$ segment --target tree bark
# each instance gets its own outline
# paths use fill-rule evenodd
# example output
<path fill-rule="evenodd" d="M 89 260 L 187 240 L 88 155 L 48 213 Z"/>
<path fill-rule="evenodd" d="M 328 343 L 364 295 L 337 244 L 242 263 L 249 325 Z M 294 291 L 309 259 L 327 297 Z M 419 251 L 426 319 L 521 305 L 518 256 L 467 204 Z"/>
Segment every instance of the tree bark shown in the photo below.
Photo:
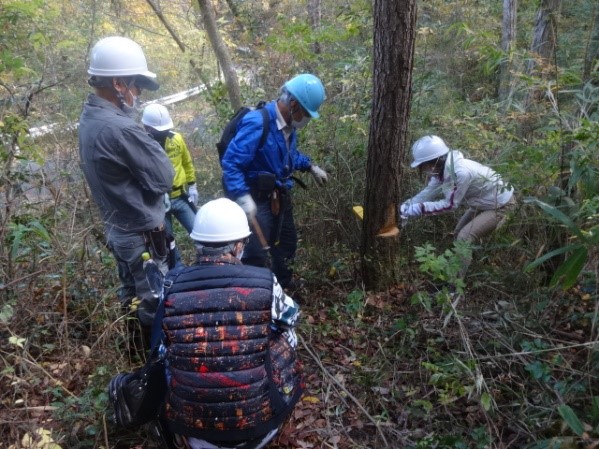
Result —
<path fill-rule="evenodd" d="M 235 70 L 228 50 L 218 32 L 215 13 L 212 5 L 209 0 L 197 0 L 207 34 L 221 68 L 224 78 L 231 105 L 234 111 L 238 109 L 242 106 L 241 97 L 238 78 Z"/>
<path fill-rule="evenodd" d="M 170 24 L 163 14 L 160 8 L 151 0 L 145 0 L 152 9 L 157 17 L 171 36 L 177 45 L 180 49 L 182 53 L 187 53 L 187 48 L 174 29 Z M 196 64 L 194 60 L 190 56 L 189 62 L 191 66 L 194 70 L 200 79 L 205 86 L 209 94 L 211 94 L 211 87 L 209 81 L 206 77 L 203 72 Z"/>
<path fill-rule="evenodd" d="M 239 11 L 234 1 L 230 0 L 226 0 L 226 4 L 227 4 L 231 12 L 236 19 L 239 17 Z"/>
<path fill-rule="evenodd" d="M 527 71 L 528 75 L 535 76 L 539 76 L 546 79 L 549 73 L 554 73 L 549 69 L 554 68 L 554 61 L 557 44 L 557 16 L 560 6 L 561 0 L 541 0 L 541 4 L 537 12 L 535 20 L 534 33 L 531 46 L 531 58 L 528 64 Z M 540 98 L 542 93 L 537 89 L 532 89 L 529 93 L 526 102 L 526 110 L 535 101 Z"/>
<path fill-rule="evenodd" d="M 322 9 L 321 0 L 309 0 L 308 7 L 308 11 L 310 22 L 311 27 L 314 32 L 320 29 L 321 25 Z M 321 54 L 321 47 L 320 42 L 316 41 L 312 44 L 314 54 Z"/>
<path fill-rule="evenodd" d="M 531 52 L 536 58 L 529 61 L 528 73 L 531 74 L 535 69 L 536 63 L 535 59 L 538 58 L 539 62 L 551 62 L 554 56 L 556 47 L 557 39 L 556 16 L 560 6 L 560 0 L 542 0 L 539 9 L 536 14 L 533 39 L 531 46 Z"/>
<path fill-rule="evenodd" d="M 501 47 L 505 55 L 505 58 L 500 67 L 500 81 L 498 94 L 500 101 L 506 100 L 511 94 L 511 82 L 512 54 L 514 43 L 516 39 L 517 9 L 517 0 L 503 0 L 503 12 L 502 35 Z"/>
<path fill-rule="evenodd" d="M 416 11 L 416 0 L 374 0 L 374 37 L 373 98 L 368 147 L 368 156 L 366 172 L 366 186 L 361 247 L 361 258 L 363 279 L 367 288 L 378 289 L 389 285 L 397 279 L 396 256 L 398 248 L 397 238 L 389 239 L 378 238 L 377 234 L 386 222 L 390 209 L 397 219 L 396 205 L 399 201 L 399 181 L 401 173 L 401 161 L 406 142 L 412 90 L 412 73 L 414 54 Z"/>
<path fill-rule="evenodd" d="M 585 54 L 585 62 L 583 72 L 583 81 L 590 81 L 595 85 L 599 85 L 599 74 L 597 74 L 599 59 L 599 17 L 597 5 L 595 4 L 593 11 L 593 28 L 590 34 L 590 37 Z M 595 77 L 591 74 L 595 71 Z"/>

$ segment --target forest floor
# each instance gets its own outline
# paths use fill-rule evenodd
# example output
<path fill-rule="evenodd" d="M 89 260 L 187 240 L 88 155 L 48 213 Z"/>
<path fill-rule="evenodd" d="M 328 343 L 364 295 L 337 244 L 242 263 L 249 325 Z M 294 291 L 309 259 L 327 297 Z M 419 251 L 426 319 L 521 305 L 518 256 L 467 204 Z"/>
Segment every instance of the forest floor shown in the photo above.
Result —
<path fill-rule="evenodd" d="M 353 297 L 343 286 L 333 287 L 330 283 L 325 287 L 309 284 L 296 296 L 303 308 L 299 352 L 304 367 L 305 393 L 285 426 L 269 448 L 495 448 L 552 447 L 531 445 L 558 438 L 563 447 L 597 447 L 599 442 L 591 431 L 580 437 L 565 424 L 556 407 L 566 404 L 577 410 L 585 430 L 599 424 L 599 418 L 589 406 L 598 394 L 599 358 L 595 341 L 598 303 L 596 291 L 589 292 L 578 287 L 568 292 L 522 292 L 517 296 L 507 290 L 471 285 L 463 298 L 451 298 L 431 285 L 398 285 L 382 293 Z M 4 366 L 0 383 L 0 448 L 58 449 L 77 448 L 151 449 L 155 447 L 143 429 L 122 432 L 107 422 L 105 388 L 107 381 L 126 360 L 115 332 L 123 331 L 123 323 L 118 318 L 108 324 L 92 323 L 96 331 L 90 333 L 88 319 L 70 321 L 68 334 L 65 330 L 58 285 L 32 289 L 14 309 L 10 328 L 3 327 L 0 351 Z M 51 430 L 56 447 L 48 435 L 45 446 L 39 429 Z M 96 310 L 82 310 L 76 313 L 93 317 Z M 429 292 L 415 301 L 414 293 L 422 290 Z M 48 298 L 54 298 L 53 312 L 48 312 Z"/>

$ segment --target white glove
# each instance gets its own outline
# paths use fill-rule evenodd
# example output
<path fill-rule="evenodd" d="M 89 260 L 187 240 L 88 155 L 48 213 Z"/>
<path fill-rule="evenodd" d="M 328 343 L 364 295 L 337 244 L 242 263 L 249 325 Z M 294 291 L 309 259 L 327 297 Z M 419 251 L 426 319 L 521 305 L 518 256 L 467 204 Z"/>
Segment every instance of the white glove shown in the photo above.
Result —
<path fill-rule="evenodd" d="M 403 206 L 407 203 L 405 203 L 398 206 L 397 211 L 400 218 L 400 227 L 403 228 L 407 225 L 408 221 L 408 216 L 404 215 L 402 212 L 402 210 L 406 208 Z"/>
<path fill-rule="evenodd" d="M 400 207 L 400 216 L 405 218 L 419 216 L 422 214 L 421 204 L 419 203 L 415 203 L 411 204 L 407 202 L 404 202 Z"/>
<path fill-rule="evenodd" d="M 243 209 L 247 216 L 251 219 L 255 218 L 257 211 L 257 206 L 255 202 L 249 193 L 243 195 L 239 197 L 235 200 L 238 205 Z"/>
<path fill-rule="evenodd" d="M 328 180 L 328 176 L 326 172 L 318 166 L 316 165 L 311 165 L 310 170 L 311 173 L 319 186 L 323 186 Z"/>
<path fill-rule="evenodd" d="M 189 186 L 188 193 L 189 202 L 193 204 L 193 205 L 197 205 L 199 196 L 198 195 L 197 185 L 194 183 Z"/>
<path fill-rule="evenodd" d="M 165 213 L 170 211 L 171 207 L 171 204 L 170 197 L 169 193 L 165 193 L 164 196 L 164 201 L 163 199 L 165 209 Z"/>

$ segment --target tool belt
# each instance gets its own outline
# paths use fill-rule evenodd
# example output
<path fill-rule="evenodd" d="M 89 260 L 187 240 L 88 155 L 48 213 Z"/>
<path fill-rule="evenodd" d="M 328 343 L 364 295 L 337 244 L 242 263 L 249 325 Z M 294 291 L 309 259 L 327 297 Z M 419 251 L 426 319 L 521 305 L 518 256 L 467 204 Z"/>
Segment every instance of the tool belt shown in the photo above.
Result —
<path fill-rule="evenodd" d="M 250 190 L 251 195 L 256 202 L 270 202 L 271 213 L 276 217 L 276 222 L 272 233 L 268 242 L 278 245 L 285 212 L 291 200 L 290 194 L 284 185 L 277 185 L 276 176 L 271 173 L 260 173 L 257 177 Z"/>
<path fill-rule="evenodd" d="M 167 232 L 164 224 L 163 224 L 149 231 L 144 231 L 143 233 L 147 249 L 151 254 L 154 259 L 168 262 L 169 268 L 174 268 L 175 256 L 174 252 L 175 244 L 174 237 Z"/>
<path fill-rule="evenodd" d="M 285 187 L 277 186 L 273 191 L 270 197 L 271 211 L 273 215 L 280 217 L 280 220 L 282 220 L 282 216 L 291 200 L 291 196 L 289 191 Z"/>
<path fill-rule="evenodd" d="M 259 173 L 255 181 L 251 187 L 250 192 L 255 201 L 265 201 L 270 199 L 274 190 L 276 186 L 276 176 L 271 173 Z"/>
<path fill-rule="evenodd" d="M 259 201 L 264 202 L 269 201 L 271 206 L 271 211 L 273 215 L 278 216 L 283 208 L 285 198 L 288 194 L 287 189 L 281 185 L 277 185 L 276 176 L 271 173 L 261 173 L 257 176 L 256 180 L 251 189 L 251 194 L 255 201 Z"/>

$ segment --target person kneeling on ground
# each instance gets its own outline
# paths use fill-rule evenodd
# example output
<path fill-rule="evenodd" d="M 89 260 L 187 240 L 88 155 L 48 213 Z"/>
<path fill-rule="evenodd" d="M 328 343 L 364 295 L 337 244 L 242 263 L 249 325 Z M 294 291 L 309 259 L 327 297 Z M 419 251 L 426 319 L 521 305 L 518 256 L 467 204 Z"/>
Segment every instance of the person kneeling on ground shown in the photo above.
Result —
<path fill-rule="evenodd" d="M 295 353 L 297 338 L 294 328 L 299 316 L 299 305 L 286 295 L 270 269 L 243 265 L 240 261 L 250 232 L 246 215 L 242 208 L 231 200 L 222 198 L 206 203 L 198 212 L 190 235 L 197 248 L 197 263 L 179 270 L 165 298 L 165 312 L 162 324 L 166 357 L 168 391 L 161 419 L 162 426 L 173 440 L 171 447 L 208 448 L 234 448 L 255 449 L 262 448 L 272 440 L 302 394 L 301 369 Z"/>
<path fill-rule="evenodd" d="M 503 221 L 507 212 L 515 203 L 513 187 L 504 182 L 500 175 L 490 168 L 475 161 L 464 158 L 462 152 L 450 149 L 439 136 L 429 135 L 420 138 L 412 145 L 413 161 L 410 167 L 419 169 L 430 178 L 428 185 L 419 193 L 400 205 L 399 213 L 403 220 L 411 217 L 440 214 L 452 211 L 465 204 L 469 208 L 460 219 L 454 230 L 455 241 L 478 242 L 493 232 Z M 471 260 L 463 260 L 459 277 L 464 277 Z"/>

